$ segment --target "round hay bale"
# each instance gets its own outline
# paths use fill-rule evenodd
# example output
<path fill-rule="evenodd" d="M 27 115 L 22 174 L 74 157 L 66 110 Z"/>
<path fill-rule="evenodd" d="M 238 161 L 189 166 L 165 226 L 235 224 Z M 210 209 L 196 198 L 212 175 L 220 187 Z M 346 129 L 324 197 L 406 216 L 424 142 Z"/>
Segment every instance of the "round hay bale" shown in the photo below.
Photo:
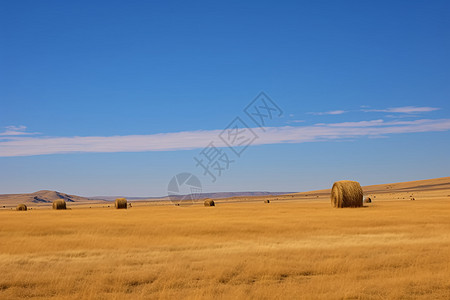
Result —
<path fill-rule="evenodd" d="M 117 198 L 115 201 L 115 208 L 118 209 L 127 209 L 127 199 L 125 198 Z"/>
<path fill-rule="evenodd" d="M 65 201 L 61 199 L 62 200 L 57 200 L 53 201 L 52 207 L 54 208 L 52 209 L 61 210 L 65 210 L 66 208 L 66 203 Z"/>
<path fill-rule="evenodd" d="M 331 192 L 331 202 L 333 206 L 338 208 L 349 207 L 363 207 L 363 192 L 361 187 L 359 183 L 355 181 L 344 180 L 342 181 L 338 181 L 334 183 Z"/>
<path fill-rule="evenodd" d="M 367 203 L 371 203 L 372 201 L 370 197 L 366 197 L 368 198 L 365 198 L 364 202 Z"/>
<path fill-rule="evenodd" d="M 215 206 L 215 202 L 211 199 L 205 199 L 204 204 L 204 206 Z"/>
<path fill-rule="evenodd" d="M 19 204 L 16 208 L 17 211 L 27 211 L 27 206 L 24 204 Z"/>
<path fill-rule="evenodd" d="M 265 202 L 263 203 L 270 203 L 270 200 L 268 199 L 263 201 Z"/>

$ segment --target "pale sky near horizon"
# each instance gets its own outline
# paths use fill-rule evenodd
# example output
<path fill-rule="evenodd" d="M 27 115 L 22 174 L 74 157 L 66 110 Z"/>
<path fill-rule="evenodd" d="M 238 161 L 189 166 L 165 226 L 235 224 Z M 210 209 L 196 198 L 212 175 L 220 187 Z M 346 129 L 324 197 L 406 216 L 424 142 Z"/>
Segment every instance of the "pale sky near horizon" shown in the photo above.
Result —
<path fill-rule="evenodd" d="M 448 1 L 253 1 L 229 1 L 225 3 L 172 1 L 157 2 L 136 1 L 131 4 L 123 1 L 3 1 L 0 5 L 0 193 L 22 193 L 45 189 L 86 196 L 104 195 L 155 196 L 166 195 L 168 182 L 176 174 L 189 171 L 201 180 L 204 192 L 235 191 L 257 191 L 292 192 L 328 188 L 335 180 L 352 179 L 366 185 L 450 176 L 450 128 L 450 5 Z M 214 154 L 206 173 L 198 162 L 206 163 Z M 259 126 L 264 119 L 264 130 Z"/>

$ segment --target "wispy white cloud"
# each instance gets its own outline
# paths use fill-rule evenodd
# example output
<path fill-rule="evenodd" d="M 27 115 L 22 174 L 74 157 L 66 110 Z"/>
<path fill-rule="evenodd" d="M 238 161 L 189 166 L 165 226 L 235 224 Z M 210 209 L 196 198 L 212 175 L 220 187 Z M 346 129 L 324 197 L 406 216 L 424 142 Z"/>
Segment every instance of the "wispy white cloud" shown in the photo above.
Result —
<path fill-rule="evenodd" d="M 346 113 L 348 111 L 340 110 L 332 110 L 334 111 L 320 112 L 310 112 L 307 114 L 318 115 L 338 115 Z"/>
<path fill-rule="evenodd" d="M 339 127 L 364 127 L 377 126 L 384 123 L 384 121 L 380 119 L 380 120 L 363 121 L 353 122 L 330 123 L 319 123 L 315 124 L 316 126 L 320 126 Z"/>
<path fill-rule="evenodd" d="M 350 122 L 332 123 L 328 124 L 324 123 L 321 123 L 315 124 L 320 126 L 339 127 L 363 127 L 384 126 L 408 125 L 415 125 L 428 123 L 433 122 L 433 120 L 427 119 L 423 119 L 411 121 L 392 121 L 386 122 L 381 119 L 377 119 L 379 120 L 364 121 Z"/>
<path fill-rule="evenodd" d="M 222 130 L 207 130 L 205 131 L 191 131 L 145 135 L 70 137 L 23 137 L 5 141 L 0 141 L 0 157 L 25 156 L 85 152 L 129 152 L 164 151 L 198 149 L 206 147 L 212 140 L 218 148 L 226 146 L 218 137 Z M 425 132 L 442 131 L 450 131 L 450 119 L 438 119 L 434 120 L 422 119 L 423 120 L 385 122 L 381 120 L 377 120 L 328 124 L 318 124 L 310 126 L 297 126 L 267 127 L 265 133 L 256 128 L 252 129 L 258 132 L 259 138 L 254 141 L 253 145 L 289 143 L 298 143 L 333 140 L 363 137 L 384 137 L 393 134 Z"/>
<path fill-rule="evenodd" d="M 388 115 L 384 115 L 385 118 L 398 119 L 414 118 L 418 118 L 420 116 L 416 114 L 390 114 Z"/>
<path fill-rule="evenodd" d="M 303 123 L 307 121 L 305 120 L 289 120 L 291 121 L 287 121 L 287 123 Z"/>
<path fill-rule="evenodd" d="M 6 126 L 5 128 L 6 130 L 2 132 L 0 132 L 0 136 L 14 136 L 31 135 L 40 134 L 36 132 L 28 132 L 26 131 L 27 127 L 22 125 L 20 126 Z"/>
<path fill-rule="evenodd" d="M 414 106 L 394 107 L 382 109 L 372 109 L 367 106 L 362 105 L 359 110 L 335 110 L 323 112 L 310 112 L 307 114 L 316 115 L 339 115 L 351 112 L 360 112 L 358 111 L 367 112 L 382 112 L 395 114 L 388 117 L 401 117 L 402 114 L 406 114 L 409 116 L 413 116 L 411 115 L 416 114 L 435 111 L 441 109 L 436 107 L 420 107 Z"/>
<path fill-rule="evenodd" d="M 402 107 L 396 107 L 384 109 L 362 109 L 362 111 L 367 112 L 378 112 L 397 113 L 403 113 L 410 114 L 428 112 L 439 110 L 441 108 L 431 107 L 423 107 L 409 106 L 406 106 Z"/>

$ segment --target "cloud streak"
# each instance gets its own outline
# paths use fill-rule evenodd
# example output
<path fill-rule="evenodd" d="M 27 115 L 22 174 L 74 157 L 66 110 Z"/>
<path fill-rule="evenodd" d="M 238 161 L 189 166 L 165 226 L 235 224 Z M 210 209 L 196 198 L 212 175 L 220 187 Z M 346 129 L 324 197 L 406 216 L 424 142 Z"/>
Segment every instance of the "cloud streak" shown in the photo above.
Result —
<path fill-rule="evenodd" d="M 403 107 L 398 107 L 383 109 L 362 109 L 363 112 L 377 112 L 398 113 L 402 113 L 411 114 L 427 112 L 435 111 L 440 109 L 441 108 L 429 107 L 422 107 L 410 106 L 407 106 Z"/>
<path fill-rule="evenodd" d="M 315 125 L 334 127 L 363 127 L 384 126 L 409 125 L 417 125 L 421 124 L 430 123 L 434 121 L 434 120 L 429 119 L 425 119 L 410 121 L 394 121 L 386 122 L 381 119 L 377 119 L 379 120 L 364 121 L 352 122 L 330 123 L 332 124 L 320 123 L 319 123 Z"/>
<path fill-rule="evenodd" d="M 307 114 L 318 115 L 338 115 L 346 113 L 348 111 L 340 110 L 332 110 L 334 111 L 320 112 L 311 112 Z"/>
<path fill-rule="evenodd" d="M 227 147 L 218 137 L 222 130 L 200 130 L 198 131 L 188 131 L 172 133 L 165 133 L 146 135 L 111 136 L 65 137 L 22 137 L 4 141 L 0 141 L 0 157 L 7 157 L 75 153 L 102 153 L 125 152 L 167 151 L 201 149 L 213 141 L 217 147 Z M 445 131 L 450 130 L 450 119 L 422 119 L 413 121 L 400 121 L 386 122 L 379 120 L 325 124 L 319 124 L 308 126 L 295 126 L 269 127 L 263 132 L 257 128 L 252 129 L 260 136 L 254 141 L 253 145 L 314 142 L 363 137 L 379 137 L 394 134 Z"/>
<path fill-rule="evenodd" d="M 424 107 L 410 106 L 398 107 L 394 107 L 383 109 L 370 109 L 365 107 L 367 106 L 361 106 L 362 109 L 358 110 L 354 110 L 356 111 L 369 112 L 382 112 L 396 114 L 395 118 L 397 115 L 402 114 L 409 114 L 407 115 L 422 113 L 435 111 L 440 109 L 441 108 L 431 107 Z M 318 112 L 310 112 L 307 114 L 316 115 L 340 115 L 345 113 L 352 112 L 353 111 L 341 110 L 332 110 L 334 111 Z"/>
<path fill-rule="evenodd" d="M 0 136 L 7 136 L 7 137 L 27 135 L 35 135 L 40 133 L 34 132 L 26 132 L 27 127 L 22 125 L 20 126 L 6 126 L 5 129 L 7 129 L 3 132 L 0 132 Z"/>

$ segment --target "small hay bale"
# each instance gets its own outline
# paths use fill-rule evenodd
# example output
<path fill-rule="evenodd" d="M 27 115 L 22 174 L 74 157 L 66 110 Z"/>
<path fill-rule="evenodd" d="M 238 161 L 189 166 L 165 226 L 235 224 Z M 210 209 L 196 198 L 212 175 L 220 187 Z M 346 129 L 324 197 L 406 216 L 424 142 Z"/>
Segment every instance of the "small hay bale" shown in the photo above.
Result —
<path fill-rule="evenodd" d="M 338 181 L 334 183 L 331 191 L 331 202 L 333 206 L 337 208 L 350 207 L 363 207 L 363 192 L 361 187 L 359 183 L 355 181 L 343 180 L 342 181 Z"/>
<path fill-rule="evenodd" d="M 270 203 L 270 200 L 268 199 L 263 201 L 265 202 L 263 203 Z"/>
<path fill-rule="evenodd" d="M 19 204 L 16 208 L 17 211 L 27 211 L 28 208 L 27 207 L 25 204 Z"/>
<path fill-rule="evenodd" d="M 371 203 L 372 201 L 370 197 L 366 197 L 368 198 L 365 198 L 364 202 L 367 203 Z"/>
<path fill-rule="evenodd" d="M 65 210 L 66 208 L 66 203 L 65 201 L 61 199 L 62 200 L 57 200 L 53 201 L 52 207 L 54 208 L 52 209 L 59 210 Z"/>
<path fill-rule="evenodd" d="M 127 199 L 125 198 L 117 198 L 115 201 L 115 208 L 118 209 L 127 209 Z"/>
<path fill-rule="evenodd" d="M 204 204 L 204 206 L 215 206 L 215 202 L 211 199 L 205 199 Z"/>

